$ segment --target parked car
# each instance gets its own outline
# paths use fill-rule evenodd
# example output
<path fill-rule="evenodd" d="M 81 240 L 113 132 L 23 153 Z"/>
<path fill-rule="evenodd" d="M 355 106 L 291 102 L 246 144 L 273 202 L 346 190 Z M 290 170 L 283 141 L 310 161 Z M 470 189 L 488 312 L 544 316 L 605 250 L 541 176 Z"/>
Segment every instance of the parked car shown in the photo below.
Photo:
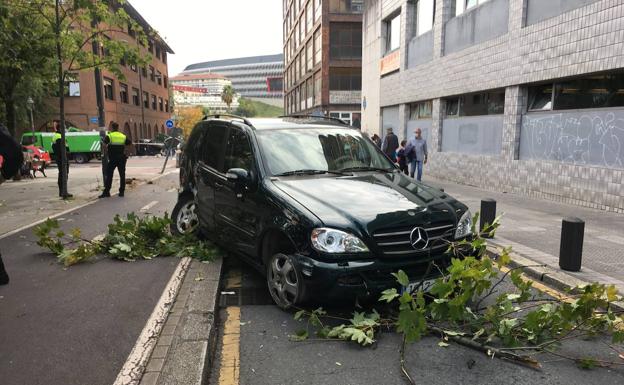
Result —
<path fill-rule="evenodd" d="M 134 144 L 135 146 L 136 155 L 141 156 L 147 155 L 148 156 L 154 155 L 163 154 L 165 149 L 163 143 L 156 142 L 152 142 L 152 140 L 144 139 Z"/>
<path fill-rule="evenodd" d="M 243 118 L 216 115 L 208 117 L 195 126 L 186 144 L 181 162 L 180 178 L 181 188 L 177 203 L 172 213 L 172 231 L 179 233 L 195 232 L 213 241 L 224 249 L 241 257 L 264 274 L 272 298 L 280 308 L 287 308 L 311 298 L 369 297 L 397 285 L 391 273 L 403 269 L 413 280 L 432 279 L 440 274 L 438 269 L 428 269 L 431 260 L 443 269 L 451 259 L 446 252 L 449 241 L 461 240 L 471 236 L 471 215 L 466 206 L 443 192 L 406 176 L 361 132 L 337 120 L 313 117 L 247 120 Z"/>

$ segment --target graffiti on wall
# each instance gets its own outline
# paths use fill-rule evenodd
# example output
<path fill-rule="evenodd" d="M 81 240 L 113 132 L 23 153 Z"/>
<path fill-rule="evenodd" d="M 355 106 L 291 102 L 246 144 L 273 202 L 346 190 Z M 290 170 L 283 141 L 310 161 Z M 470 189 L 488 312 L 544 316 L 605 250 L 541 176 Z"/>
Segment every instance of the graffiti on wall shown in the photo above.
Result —
<path fill-rule="evenodd" d="M 624 109 L 612 112 L 601 111 L 573 112 L 568 112 L 553 114 L 528 114 L 523 117 L 520 142 L 520 159 L 539 159 L 557 161 L 579 165 L 592 165 L 613 168 L 624 168 Z"/>

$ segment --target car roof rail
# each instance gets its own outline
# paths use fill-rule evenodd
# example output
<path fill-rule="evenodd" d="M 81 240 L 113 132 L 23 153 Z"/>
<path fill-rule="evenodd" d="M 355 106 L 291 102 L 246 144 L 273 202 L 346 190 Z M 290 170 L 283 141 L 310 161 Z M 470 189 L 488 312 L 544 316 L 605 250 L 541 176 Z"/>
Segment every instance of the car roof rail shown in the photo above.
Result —
<path fill-rule="evenodd" d="M 283 115 L 278 117 L 281 118 L 306 118 L 317 119 L 334 121 L 339 123 L 345 125 L 349 126 L 349 124 L 343 120 L 338 118 L 308 114 L 293 114 L 289 115 Z"/>
<path fill-rule="evenodd" d="M 238 119 L 244 122 L 247 126 L 252 126 L 252 124 L 249 120 L 244 117 L 242 117 L 237 115 L 225 113 L 218 113 L 216 114 L 209 114 L 204 116 L 202 120 L 207 120 L 210 118 L 215 118 L 220 119 L 221 117 L 225 117 L 234 119 Z"/>

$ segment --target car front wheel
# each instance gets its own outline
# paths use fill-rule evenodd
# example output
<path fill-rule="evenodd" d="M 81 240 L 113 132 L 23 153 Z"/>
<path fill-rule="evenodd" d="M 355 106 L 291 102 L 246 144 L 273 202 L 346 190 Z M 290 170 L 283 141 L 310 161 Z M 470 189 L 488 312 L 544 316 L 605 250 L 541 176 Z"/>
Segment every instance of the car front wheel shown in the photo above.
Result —
<path fill-rule="evenodd" d="M 193 195 L 181 195 L 178 201 L 172 212 L 172 217 L 171 230 L 173 234 L 181 235 L 188 234 L 197 234 L 199 223 L 197 212 L 197 207 Z"/>
<path fill-rule="evenodd" d="M 285 310 L 289 308 L 304 301 L 305 295 L 305 287 L 302 280 L 301 274 L 297 269 L 292 256 L 279 253 L 272 256 L 267 267 L 267 272 L 266 277 L 269 291 L 273 299 L 277 306 Z"/>

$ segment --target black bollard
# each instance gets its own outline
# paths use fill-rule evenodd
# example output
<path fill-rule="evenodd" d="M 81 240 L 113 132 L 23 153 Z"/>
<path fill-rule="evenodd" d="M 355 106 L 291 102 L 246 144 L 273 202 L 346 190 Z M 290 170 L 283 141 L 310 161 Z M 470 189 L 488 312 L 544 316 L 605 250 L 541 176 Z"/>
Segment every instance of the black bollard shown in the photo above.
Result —
<path fill-rule="evenodd" d="M 4 266 L 1 255 L 0 256 L 0 285 L 4 285 L 9 283 L 9 277 L 4 267 Z"/>
<path fill-rule="evenodd" d="M 560 250 L 559 265 L 561 269 L 569 271 L 580 271 L 581 266 L 584 232 L 584 221 L 578 218 L 571 217 L 562 219 L 561 237 Z"/>
<path fill-rule="evenodd" d="M 480 223 L 480 231 L 482 232 L 481 236 L 485 238 L 490 238 L 489 234 L 483 234 L 483 230 L 484 231 L 487 223 L 491 225 L 494 221 L 496 217 L 496 200 L 488 198 L 481 200 Z"/>
<path fill-rule="evenodd" d="M 438 189 L 442 192 L 445 192 L 444 188 L 442 188 Z"/>

